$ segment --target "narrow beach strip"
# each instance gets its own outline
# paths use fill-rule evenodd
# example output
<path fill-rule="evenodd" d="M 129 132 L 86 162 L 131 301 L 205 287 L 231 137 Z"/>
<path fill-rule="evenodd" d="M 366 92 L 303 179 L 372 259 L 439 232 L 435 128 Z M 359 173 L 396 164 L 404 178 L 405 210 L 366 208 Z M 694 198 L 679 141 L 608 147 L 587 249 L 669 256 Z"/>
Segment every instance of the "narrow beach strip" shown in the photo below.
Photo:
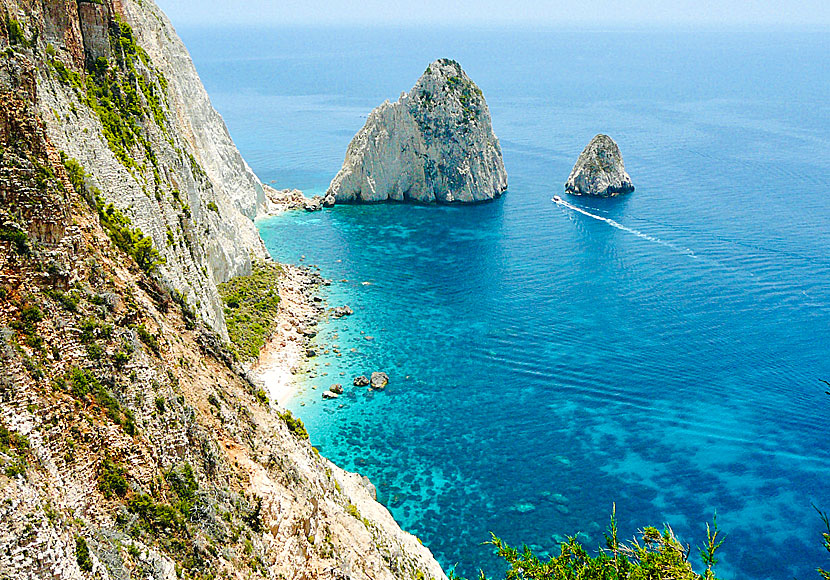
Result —
<path fill-rule="evenodd" d="M 266 390 L 271 402 L 284 408 L 298 390 L 295 375 L 306 360 L 309 341 L 316 335 L 316 326 L 324 310 L 314 299 L 317 290 L 323 281 L 319 274 L 310 268 L 283 264 L 279 284 L 280 302 L 276 328 L 262 349 L 258 358 L 249 371 L 249 376 Z"/>

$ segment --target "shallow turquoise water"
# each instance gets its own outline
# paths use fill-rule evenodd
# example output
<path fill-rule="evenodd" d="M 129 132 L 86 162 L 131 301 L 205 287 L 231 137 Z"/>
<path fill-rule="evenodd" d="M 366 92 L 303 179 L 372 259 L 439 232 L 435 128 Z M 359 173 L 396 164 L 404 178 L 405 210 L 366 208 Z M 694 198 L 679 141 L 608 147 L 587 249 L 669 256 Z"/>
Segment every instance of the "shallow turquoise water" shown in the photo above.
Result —
<path fill-rule="evenodd" d="M 809 33 L 698 31 L 394 31 L 373 30 L 185 31 L 183 35 L 217 107 L 255 172 L 278 186 L 323 191 L 341 163 L 346 146 L 372 107 L 410 87 L 429 61 L 443 55 L 458 59 L 487 96 L 510 176 L 510 192 L 497 202 L 472 207 L 364 206 L 289 215 L 260 222 L 261 233 L 276 259 L 315 264 L 336 283 L 326 290 L 329 306 L 349 304 L 355 315 L 326 322 L 317 342 L 330 353 L 317 358 L 291 408 L 307 422 L 313 443 L 335 462 L 373 478 L 381 498 L 404 527 L 417 534 L 447 568 L 457 563 L 459 573 L 499 569 L 485 542 L 490 532 L 552 553 L 562 535 L 581 532 L 588 546 L 598 546 L 614 501 L 624 536 L 644 525 L 669 522 L 683 539 L 699 546 L 715 509 L 728 536 L 720 568 L 724 578 L 810 578 L 827 559 L 820 546 L 821 523 L 810 503 L 829 509 L 827 423 L 830 401 L 818 379 L 830 377 L 830 179 L 830 108 L 826 103 L 830 52 L 823 36 Z M 600 130 L 617 138 L 638 191 L 611 201 L 567 198 L 585 214 L 552 204 L 582 146 Z M 382 394 L 350 387 L 352 376 L 385 370 L 392 382 Z M 336 381 L 349 385 L 339 401 L 321 401 L 320 392 Z"/>

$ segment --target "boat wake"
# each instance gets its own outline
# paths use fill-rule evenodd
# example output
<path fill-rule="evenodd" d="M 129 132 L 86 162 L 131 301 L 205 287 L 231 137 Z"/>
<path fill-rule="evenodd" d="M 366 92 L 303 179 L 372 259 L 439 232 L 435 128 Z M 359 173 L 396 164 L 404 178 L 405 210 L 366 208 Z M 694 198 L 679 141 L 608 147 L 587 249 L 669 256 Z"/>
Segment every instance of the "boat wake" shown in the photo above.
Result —
<path fill-rule="evenodd" d="M 691 249 L 679 247 L 672 243 L 624 225 L 612 219 L 591 213 L 562 199 L 558 196 L 554 196 L 552 200 L 556 204 L 594 219 L 604 222 L 613 227 L 620 230 L 634 235 L 638 237 L 664 246 L 683 254 L 696 258 L 695 254 Z"/>

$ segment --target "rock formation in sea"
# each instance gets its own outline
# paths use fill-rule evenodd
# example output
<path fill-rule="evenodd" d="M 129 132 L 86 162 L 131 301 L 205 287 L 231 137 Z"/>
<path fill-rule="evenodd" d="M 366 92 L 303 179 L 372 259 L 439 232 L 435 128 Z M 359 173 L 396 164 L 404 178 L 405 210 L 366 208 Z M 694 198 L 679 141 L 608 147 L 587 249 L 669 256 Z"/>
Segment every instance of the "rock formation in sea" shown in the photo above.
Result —
<path fill-rule="evenodd" d="M 415 537 L 401 530 L 387 510 L 373 499 L 374 489 L 363 477 L 343 471 L 312 450 L 303 423 L 270 402 L 227 349 L 228 326 L 217 283 L 254 273 L 253 263 L 269 258 L 251 219 L 265 206 L 262 187 L 233 144 L 219 115 L 213 110 L 186 51 L 166 17 L 151 0 L 0 0 L 0 317 L 0 578 L 254 578 L 445 578 L 438 564 Z"/>
<path fill-rule="evenodd" d="M 619 148 L 612 138 L 603 134 L 598 134 L 593 138 L 580 155 L 565 185 L 565 192 L 569 194 L 608 197 L 631 192 L 635 189 L 625 169 L 623 159 Z"/>
<path fill-rule="evenodd" d="M 496 198 L 507 190 L 507 176 L 498 139 L 493 133 L 489 110 L 482 92 L 454 60 L 440 59 L 430 64 L 410 92 L 402 95 L 396 103 L 386 102 L 371 112 L 364 126 L 353 139 L 348 148 L 343 166 L 328 188 L 327 196 L 333 196 L 338 203 L 349 202 L 412 201 L 426 203 L 480 202 Z"/>

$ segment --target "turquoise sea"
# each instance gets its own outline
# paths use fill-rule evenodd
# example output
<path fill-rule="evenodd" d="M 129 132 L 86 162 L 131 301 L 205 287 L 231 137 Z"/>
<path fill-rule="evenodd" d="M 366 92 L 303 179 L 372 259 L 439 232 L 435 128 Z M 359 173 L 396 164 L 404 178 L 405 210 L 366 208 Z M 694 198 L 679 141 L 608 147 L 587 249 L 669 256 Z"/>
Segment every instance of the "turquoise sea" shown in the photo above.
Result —
<path fill-rule="evenodd" d="M 347 145 L 372 108 L 410 88 L 431 60 L 455 57 L 484 91 L 509 174 L 509 192 L 497 202 L 469 207 L 350 206 L 312 214 L 300 212 L 260 222 L 261 233 L 275 259 L 316 265 L 335 283 L 324 291 L 329 306 L 351 305 L 354 316 L 325 322 L 316 341 L 328 353 L 316 358 L 291 409 L 307 423 L 313 444 L 339 465 L 368 475 L 378 487 L 380 499 L 404 527 L 419 536 L 445 566 L 467 576 L 500 570 L 486 542 L 491 531 L 513 543 L 524 542 L 552 554 L 564 535 L 579 533 L 586 546 L 598 548 L 614 502 L 624 537 L 641 527 L 668 522 L 695 554 L 714 512 L 727 536 L 718 570 L 727 579 L 817 579 L 816 566 L 830 566 L 821 544 L 822 523 L 812 504 L 830 511 L 830 397 L 820 379 L 830 379 L 830 46 L 826 33 L 797 30 L 477 29 L 181 29 L 208 90 L 246 159 L 264 182 L 321 193 L 340 167 Z M 599 131 L 618 141 L 637 191 L 613 200 L 565 198 L 583 212 L 552 204 L 583 146 Z M 392 379 L 387 391 L 373 394 L 350 386 L 352 376 L 383 369 Z M 322 401 L 321 391 L 340 381 L 347 391 L 338 401 Z"/>

